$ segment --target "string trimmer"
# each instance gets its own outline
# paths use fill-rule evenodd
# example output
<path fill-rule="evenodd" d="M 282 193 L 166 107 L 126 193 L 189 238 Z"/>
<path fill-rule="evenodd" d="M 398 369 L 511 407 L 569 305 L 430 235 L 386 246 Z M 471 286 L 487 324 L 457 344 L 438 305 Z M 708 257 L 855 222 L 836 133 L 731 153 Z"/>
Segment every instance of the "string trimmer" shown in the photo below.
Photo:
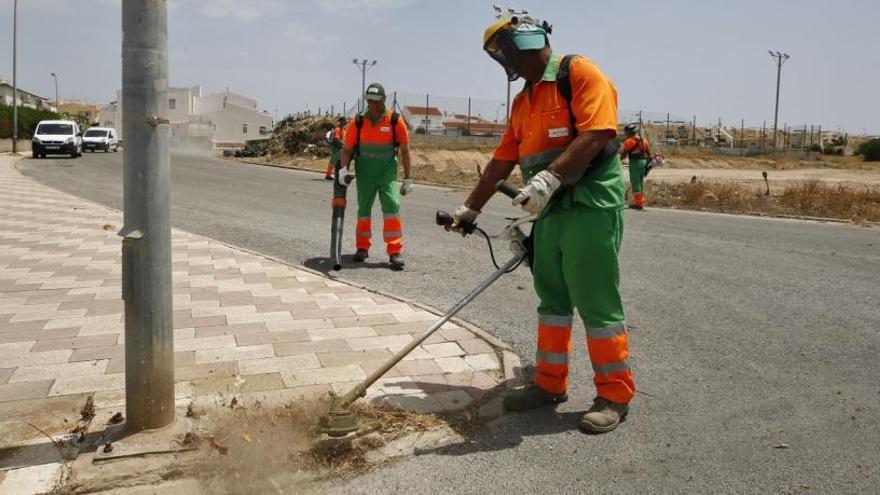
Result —
<path fill-rule="evenodd" d="M 351 404 L 365 395 L 368 388 L 478 296 L 502 276 L 515 270 L 523 261 L 528 259 L 528 253 L 525 241 L 527 237 L 520 226 L 535 221 L 534 215 L 512 220 L 499 235 L 491 237 L 475 224 L 463 223 L 459 226 L 464 234 L 478 232 L 487 239 L 491 257 L 496 269 L 491 275 L 456 303 L 429 328 L 410 342 L 379 368 L 341 397 L 334 398 L 328 414 L 321 421 L 323 431 L 332 437 L 341 437 L 356 431 L 359 427 L 357 415 L 350 409 Z M 509 241 L 513 256 L 509 261 L 499 266 L 496 261 L 492 247 L 491 238 Z M 454 222 L 452 216 L 445 211 L 437 211 L 435 220 L 437 224 L 449 230 Z M 496 189 L 512 198 L 519 194 L 517 189 L 501 181 L 496 185 Z"/>

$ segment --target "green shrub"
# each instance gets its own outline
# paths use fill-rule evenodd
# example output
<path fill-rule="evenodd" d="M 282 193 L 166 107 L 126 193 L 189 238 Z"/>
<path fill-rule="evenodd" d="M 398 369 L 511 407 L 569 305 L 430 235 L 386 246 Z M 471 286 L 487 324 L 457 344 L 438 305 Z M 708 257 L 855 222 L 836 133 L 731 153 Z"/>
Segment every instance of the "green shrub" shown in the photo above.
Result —
<path fill-rule="evenodd" d="M 880 138 L 875 138 L 861 144 L 858 149 L 857 153 L 862 156 L 865 161 L 871 162 L 880 161 Z"/>
<path fill-rule="evenodd" d="M 18 136 L 19 140 L 27 140 L 31 138 L 38 123 L 43 120 L 52 120 L 59 119 L 58 114 L 47 110 L 29 108 L 20 106 L 18 109 Z M 0 105 L 0 139 L 7 139 L 12 137 L 12 118 L 13 110 L 11 106 L 4 105 Z"/>

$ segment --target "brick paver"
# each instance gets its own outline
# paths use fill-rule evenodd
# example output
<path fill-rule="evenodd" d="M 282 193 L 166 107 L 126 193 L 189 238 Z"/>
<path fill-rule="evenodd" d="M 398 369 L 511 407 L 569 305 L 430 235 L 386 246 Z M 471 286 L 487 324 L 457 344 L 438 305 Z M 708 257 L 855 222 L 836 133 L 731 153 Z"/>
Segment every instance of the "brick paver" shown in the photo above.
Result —
<path fill-rule="evenodd" d="M 430 325 L 437 316 L 412 305 L 182 231 L 172 231 L 175 359 L 178 399 L 186 399 L 195 394 L 227 393 L 234 385 L 239 392 L 276 391 L 281 395 L 296 396 L 296 391 L 331 390 L 342 391 L 364 377 Z M 45 400 L 66 395 L 100 391 L 99 397 L 117 397 L 124 386 L 124 305 L 120 298 L 121 242 L 116 232 L 121 224 L 121 214 L 40 185 L 18 174 L 8 156 L 0 156 L 0 341 L 0 402 Z M 468 406 L 501 381 L 501 365 L 492 346 L 471 331 L 449 323 L 368 391 L 368 397 L 419 411 L 453 410 Z"/>

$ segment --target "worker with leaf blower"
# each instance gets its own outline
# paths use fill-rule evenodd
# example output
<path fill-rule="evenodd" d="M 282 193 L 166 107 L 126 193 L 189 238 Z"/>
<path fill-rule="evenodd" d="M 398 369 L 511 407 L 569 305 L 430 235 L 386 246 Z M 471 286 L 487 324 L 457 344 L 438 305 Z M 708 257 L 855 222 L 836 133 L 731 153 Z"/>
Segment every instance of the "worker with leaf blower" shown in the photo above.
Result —
<path fill-rule="evenodd" d="M 512 203 L 538 218 L 532 230 L 534 287 L 539 297 L 536 372 L 532 384 L 508 394 L 503 401 L 506 409 L 520 411 L 567 401 L 567 396 L 573 310 L 577 309 L 587 328 L 586 347 L 593 366 L 597 396 L 579 424 L 582 430 L 592 433 L 610 432 L 624 419 L 635 390 L 633 377 L 628 362 L 628 341 L 623 308 L 619 290 L 618 254 L 623 232 L 624 187 L 617 140 L 617 96 L 615 87 L 592 61 L 580 56 L 560 56 L 552 51 L 548 37 L 552 27 L 527 14 L 500 13 L 497 21 L 484 32 L 484 49 L 504 68 L 511 82 L 522 76 L 527 83 L 512 103 L 510 122 L 495 153 L 466 202 L 454 212 L 454 227 L 474 223 L 482 208 L 494 193 L 496 183 L 507 178 L 518 163 L 525 183 Z"/>
<path fill-rule="evenodd" d="M 631 208 L 640 210 L 644 209 L 644 181 L 650 171 L 649 167 L 653 158 L 647 138 L 640 136 L 636 124 L 630 124 L 624 127 L 626 138 L 623 147 L 620 153 L 621 158 L 629 158 L 629 172 L 633 201 L 629 206 Z"/>
<path fill-rule="evenodd" d="M 358 216 L 356 226 L 356 252 L 353 259 L 357 262 L 363 262 L 368 258 L 371 245 L 371 225 L 372 207 L 378 194 L 384 219 L 383 234 L 391 268 L 399 270 L 404 268 L 402 236 L 402 223 L 399 212 L 400 208 L 399 195 L 408 195 L 412 190 L 413 185 L 409 147 L 409 133 L 404 121 L 397 112 L 387 110 L 385 106 L 386 96 L 384 88 L 381 84 L 373 83 L 367 87 L 364 97 L 367 103 L 367 109 L 355 118 L 354 125 L 349 125 L 344 137 L 339 180 L 347 184 L 356 177 L 358 200 Z M 397 189 L 398 153 L 401 159 L 404 173 L 402 185 Z M 349 170 L 353 158 L 356 172 Z"/>

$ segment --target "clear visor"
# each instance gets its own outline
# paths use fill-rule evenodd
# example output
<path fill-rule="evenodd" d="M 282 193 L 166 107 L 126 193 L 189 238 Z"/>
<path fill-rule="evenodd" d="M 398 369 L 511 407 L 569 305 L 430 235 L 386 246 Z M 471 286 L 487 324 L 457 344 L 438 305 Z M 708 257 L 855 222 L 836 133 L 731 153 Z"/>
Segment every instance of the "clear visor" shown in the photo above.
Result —
<path fill-rule="evenodd" d="M 486 44 L 484 48 L 489 55 L 504 68 L 509 81 L 514 81 L 520 77 L 515 68 L 516 63 L 515 59 L 515 55 L 518 51 L 512 42 L 506 30 L 502 30 L 495 34 Z"/>

